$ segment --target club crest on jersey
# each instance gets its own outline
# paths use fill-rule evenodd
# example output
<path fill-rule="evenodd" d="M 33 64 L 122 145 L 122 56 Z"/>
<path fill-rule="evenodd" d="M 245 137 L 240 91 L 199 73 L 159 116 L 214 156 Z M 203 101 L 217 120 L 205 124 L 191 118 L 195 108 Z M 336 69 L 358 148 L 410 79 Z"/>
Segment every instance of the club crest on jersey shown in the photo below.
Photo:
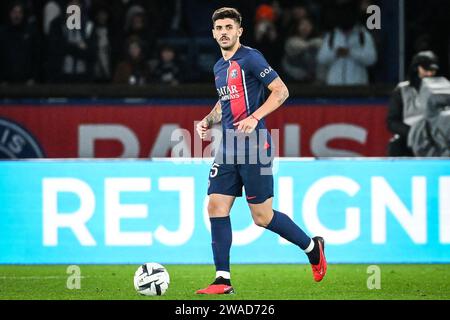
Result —
<path fill-rule="evenodd" d="M 232 69 L 234 70 L 231 70 L 230 77 L 233 79 L 237 78 L 238 74 L 238 71 L 236 69 Z"/>

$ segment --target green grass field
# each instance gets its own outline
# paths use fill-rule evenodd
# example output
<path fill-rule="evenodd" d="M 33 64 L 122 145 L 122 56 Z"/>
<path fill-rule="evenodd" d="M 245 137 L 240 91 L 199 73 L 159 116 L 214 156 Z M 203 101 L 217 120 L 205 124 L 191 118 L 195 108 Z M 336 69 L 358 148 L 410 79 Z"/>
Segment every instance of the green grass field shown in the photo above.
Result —
<path fill-rule="evenodd" d="M 357 299 L 369 300 L 376 299 L 392 300 L 403 299 L 450 299 L 450 265 L 440 264 L 412 265 L 379 265 L 381 272 L 381 288 L 368 290 L 367 281 L 371 274 L 367 273 L 367 265 L 329 265 L 327 275 L 321 283 L 313 282 L 310 265 L 273 265 L 232 265 L 232 279 L 236 294 L 221 296 L 201 296 L 194 294 L 195 290 L 205 286 L 210 283 L 214 274 L 214 267 L 209 265 L 166 265 L 171 277 L 171 283 L 166 295 L 159 297 L 144 297 L 136 293 L 133 286 L 133 275 L 138 265 L 81 265 L 81 288 L 69 290 L 66 285 L 69 274 L 65 273 L 68 265 L 0 265 L 0 299 L 104 299 L 191 300 L 227 299 L 248 300 Z"/>

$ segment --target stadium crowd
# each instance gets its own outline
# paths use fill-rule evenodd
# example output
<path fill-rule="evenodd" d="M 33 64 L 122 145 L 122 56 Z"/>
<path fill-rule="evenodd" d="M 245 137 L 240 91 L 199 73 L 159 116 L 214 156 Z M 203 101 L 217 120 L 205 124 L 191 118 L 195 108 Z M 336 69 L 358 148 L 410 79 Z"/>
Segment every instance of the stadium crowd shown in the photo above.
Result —
<path fill-rule="evenodd" d="M 375 82 L 395 81 L 384 76 L 387 61 L 382 38 L 377 30 L 366 30 L 367 6 L 380 1 L 364 0 L 275 0 L 271 1 L 159 0 L 146 1 L 140 0 L 16 0 L 1 2 L 0 9 L 3 14 L 0 21 L 0 83 L 106 83 L 126 83 L 134 85 L 149 83 L 176 85 L 180 83 L 211 81 L 212 67 L 221 54 L 211 35 L 211 14 L 218 7 L 226 5 L 238 8 L 244 16 L 242 43 L 260 50 L 275 69 L 289 81 L 335 85 L 365 85 Z M 77 4 L 81 9 L 81 30 L 69 30 L 66 25 L 67 16 L 66 7 Z M 424 46 L 427 39 L 424 33 L 420 49 Z M 387 64 L 394 70 L 396 64 Z"/>

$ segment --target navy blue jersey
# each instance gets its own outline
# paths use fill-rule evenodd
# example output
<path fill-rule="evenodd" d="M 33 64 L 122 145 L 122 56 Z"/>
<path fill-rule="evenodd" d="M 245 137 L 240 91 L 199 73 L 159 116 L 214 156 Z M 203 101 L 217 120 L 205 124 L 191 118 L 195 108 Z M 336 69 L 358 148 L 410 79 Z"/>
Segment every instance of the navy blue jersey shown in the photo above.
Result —
<path fill-rule="evenodd" d="M 236 128 L 233 124 L 247 117 L 259 108 L 265 102 L 265 88 L 279 75 L 271 67 L 263 56 L 258 50 L 245 46 L 241 45 L 235 53 L 230 59 L 226 60 L 222 57 L 214 66 L 215 83 L 221 105 L 222 113 L 222 126 L 224 133 L 223 141 L 225 141 L 225 131 L 228 129 L 234 130 Z M 260 119 L 255 132 L 266 128 L 264 119 Z M 270 136 L 264 143 L 265 149 L 270 142 Z"/>

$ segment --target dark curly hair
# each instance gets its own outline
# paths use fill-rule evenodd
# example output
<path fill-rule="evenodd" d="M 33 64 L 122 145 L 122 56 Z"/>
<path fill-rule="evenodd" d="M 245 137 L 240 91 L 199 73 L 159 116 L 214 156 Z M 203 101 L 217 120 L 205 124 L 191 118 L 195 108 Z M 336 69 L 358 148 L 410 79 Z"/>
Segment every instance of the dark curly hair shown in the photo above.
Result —
<path fill-rule="evenodd" d="M 240 26 L 242 21 L 242 17 L 240 13 L 237 9 L 228 7 L 223 7 L 218 9 L 214 12 L 212 16 L 212 20 L 213 24 L 214 24 L 216 20 L 229 18 L 232 19 Z"/>

